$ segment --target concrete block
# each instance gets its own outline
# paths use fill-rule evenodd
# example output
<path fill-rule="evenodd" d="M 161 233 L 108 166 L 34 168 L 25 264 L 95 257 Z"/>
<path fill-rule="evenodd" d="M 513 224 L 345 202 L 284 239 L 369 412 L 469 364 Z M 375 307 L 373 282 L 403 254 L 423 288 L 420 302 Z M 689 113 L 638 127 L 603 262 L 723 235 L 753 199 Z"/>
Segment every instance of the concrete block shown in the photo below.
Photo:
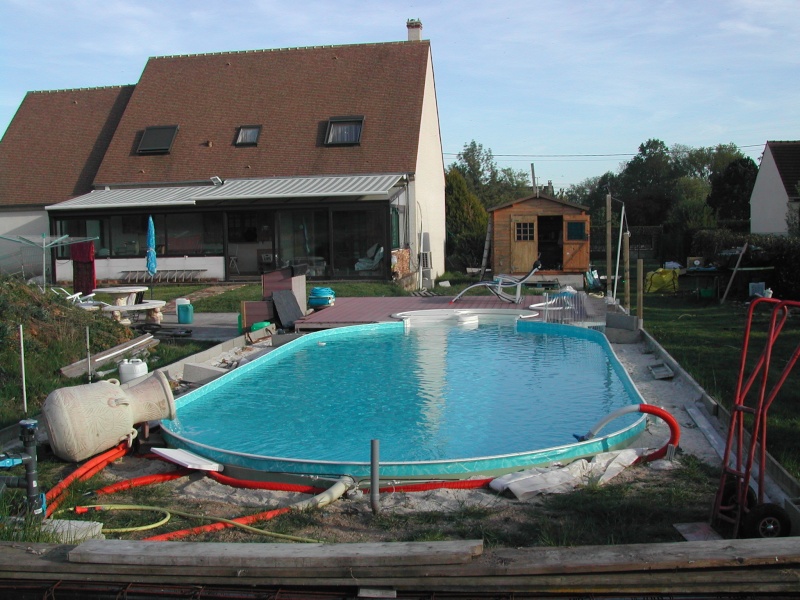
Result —
<path fill-rule="evenodd" d="M 624 330 L 635 331 L 639 330 L 639 325 L 637 317 L 625 314 L 608 312 L 606 315 L 606 324 L 608 328 L 622 329 Z"/>
<path fill-rule="evenodd" d="M 183 367 L 183 374 L 182 379 L 189 383 L 206 383 L 215 379 L 229 372 L 230 370 L 203 364 L 191 363 L 185 363 Z"/>
<path fill-rule="evenodd" d="M 42 526 L 44 530 L 54 535 L 59 539 L 60 543 L 67 544 L 78 544 L 90 540 L 102 540 L 106 538 L 102 533 L 103 524 L 98 522 L 86 521 L 77 521 L 57 519 L 47 519 L 42 522 Z"/>

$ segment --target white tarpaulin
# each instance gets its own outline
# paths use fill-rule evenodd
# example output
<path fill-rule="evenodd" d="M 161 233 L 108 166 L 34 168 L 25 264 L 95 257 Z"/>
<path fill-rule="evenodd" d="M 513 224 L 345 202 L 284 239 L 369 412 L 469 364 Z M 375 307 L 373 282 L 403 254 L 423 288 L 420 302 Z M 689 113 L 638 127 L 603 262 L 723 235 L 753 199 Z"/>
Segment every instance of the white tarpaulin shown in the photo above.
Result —
<path fill-rule="evenodd" d="M 527 470 L 508 474 L 493 480 L 490 484 L 491 488 L 501 493 L 507 490 L 520 500 L 525 500 L 541 494 L 566 493 L 581 485 L 592 483 L 601 485 L 609 481 L 649 451 L 644 449 L 626 449 L 620 451 L 601 453 L 594 456 L 591 461 L 580 459 L 565 466 L 537 467 Z"/>

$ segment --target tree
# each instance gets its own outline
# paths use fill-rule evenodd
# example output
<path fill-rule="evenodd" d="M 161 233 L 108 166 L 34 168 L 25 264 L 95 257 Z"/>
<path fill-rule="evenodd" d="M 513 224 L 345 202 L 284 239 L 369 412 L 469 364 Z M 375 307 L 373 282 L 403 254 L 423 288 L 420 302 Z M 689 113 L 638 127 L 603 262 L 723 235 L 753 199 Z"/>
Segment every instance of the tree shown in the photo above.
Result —
<path fill-rule="evenodd" d="M 711 177 L 711 191 L 708 198 L 708 204 L 714 211 L 718 219 L 733 220 L 750 220 L 750 199 L 758 171 L 756 163 L 750 157 L 743 157 L 735 160 L 726 165 L 724 169 Z"/>
<path fill-rule="evenodd" d="M 446 254 L 451 264 L 458 268 L 479 265 L 482 259 L 488 220 L 488 213 L 475 194 L 469 190 L 466 180 L 459 169 L 451 167 L 445 178 Z"/>
<path fill-rule="evenodd" d="M 716 227 L 716 222 L 713 210 L 706 202 L 710 188 L 710 183 L 699 177 L 682 177 L 677 181 L 675 186 L 676 200 L 669 214 L 668 223 L 675 225 L 684 230 L 692 230 Z"/>
<path fill-rule="evenodd" d="M 490 208 L 531 194 L 531 184 L 526 172 L 509 168 L 498 169 L 491 150 L 485 148 L 473 140 L 469 144 L 465 144 L 463 150 L 458 154 L 457 161 L 448 167 L 460 171 L 470 191 L 476 195 L 485 208 Z"/>
<path fill-rule="evenodd" d="M 609 171 L 601 176 L 589 178 L 579 184 L 570 186 L 564 194 L 564 198 L 571 202 L 589 207 L 589 212 L 593 223 L 603 223 L 605 219 L 606 197 L 612 190 L 616 190 L 616 184 L 617 176 Z"/>
<path fill-rule="evenodd" d="M 631 223 L 643 225 L 651 225 L 663 223 L 666 219 L 674 201 L 674 186 L 676 178 L 676 168 L 668 148 L 661 140 L 651 139 L 639 146 L 639 153 L 626 163 L 617 181 L 618 190 L 612 190 L 612 195 L 626 203 L 626 211 Z"/>

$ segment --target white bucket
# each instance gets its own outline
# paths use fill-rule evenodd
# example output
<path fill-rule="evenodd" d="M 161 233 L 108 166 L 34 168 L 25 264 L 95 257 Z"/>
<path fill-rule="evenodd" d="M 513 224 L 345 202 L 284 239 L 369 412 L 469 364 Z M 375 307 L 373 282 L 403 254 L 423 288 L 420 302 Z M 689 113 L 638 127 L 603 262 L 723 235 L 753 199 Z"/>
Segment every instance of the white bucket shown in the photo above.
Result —
<path fill-rule="evenodd" d="M 190 300 L 186 298 L 178 298 L 174 301 L 176 306 L 190 304 Z"/>
<path fill-rule="evenodd" d="M 147 374 L 148 370 L 147 363 L 139 359 L 134 359 L 130 360 L 124 359 L 119 366 L 119 377 L 121 383 L 126 383 L 132 380 Z"/>

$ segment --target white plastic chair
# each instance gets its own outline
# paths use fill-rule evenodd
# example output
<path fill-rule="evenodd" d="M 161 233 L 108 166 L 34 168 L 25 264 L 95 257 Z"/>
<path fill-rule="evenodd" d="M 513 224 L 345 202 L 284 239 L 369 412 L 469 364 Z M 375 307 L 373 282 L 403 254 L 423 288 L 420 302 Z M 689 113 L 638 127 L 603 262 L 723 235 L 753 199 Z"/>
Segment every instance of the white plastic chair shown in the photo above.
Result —
<path fill-rule="evenodd" d="M 235 269 L 237 274 L 241 274 L 238 265 L 238 245 L 234 245 L 229 247 L 233 249 L 231 250 L 229 257 L 229 269 Z"/>
<path fill-rule="evenodd" d="M 496 296 L 500 299 L 512 303 L 521 303 L 522 299 L 522 288 L 541 268 L 541 262 L 537 259 L 534 263 L 530 272 L 521 277 L 517 277 L 510 275 L 498 275 L 491 281 L 482 281 L 471 285 L 464 289 L 450 301 L 450 305 L 454 303 L 462 297 L 468 290 L 480 287 L 485 287 Z M 505 292 L 503 288 L 514 288 L 514 294 L 512 295 Z"/>

